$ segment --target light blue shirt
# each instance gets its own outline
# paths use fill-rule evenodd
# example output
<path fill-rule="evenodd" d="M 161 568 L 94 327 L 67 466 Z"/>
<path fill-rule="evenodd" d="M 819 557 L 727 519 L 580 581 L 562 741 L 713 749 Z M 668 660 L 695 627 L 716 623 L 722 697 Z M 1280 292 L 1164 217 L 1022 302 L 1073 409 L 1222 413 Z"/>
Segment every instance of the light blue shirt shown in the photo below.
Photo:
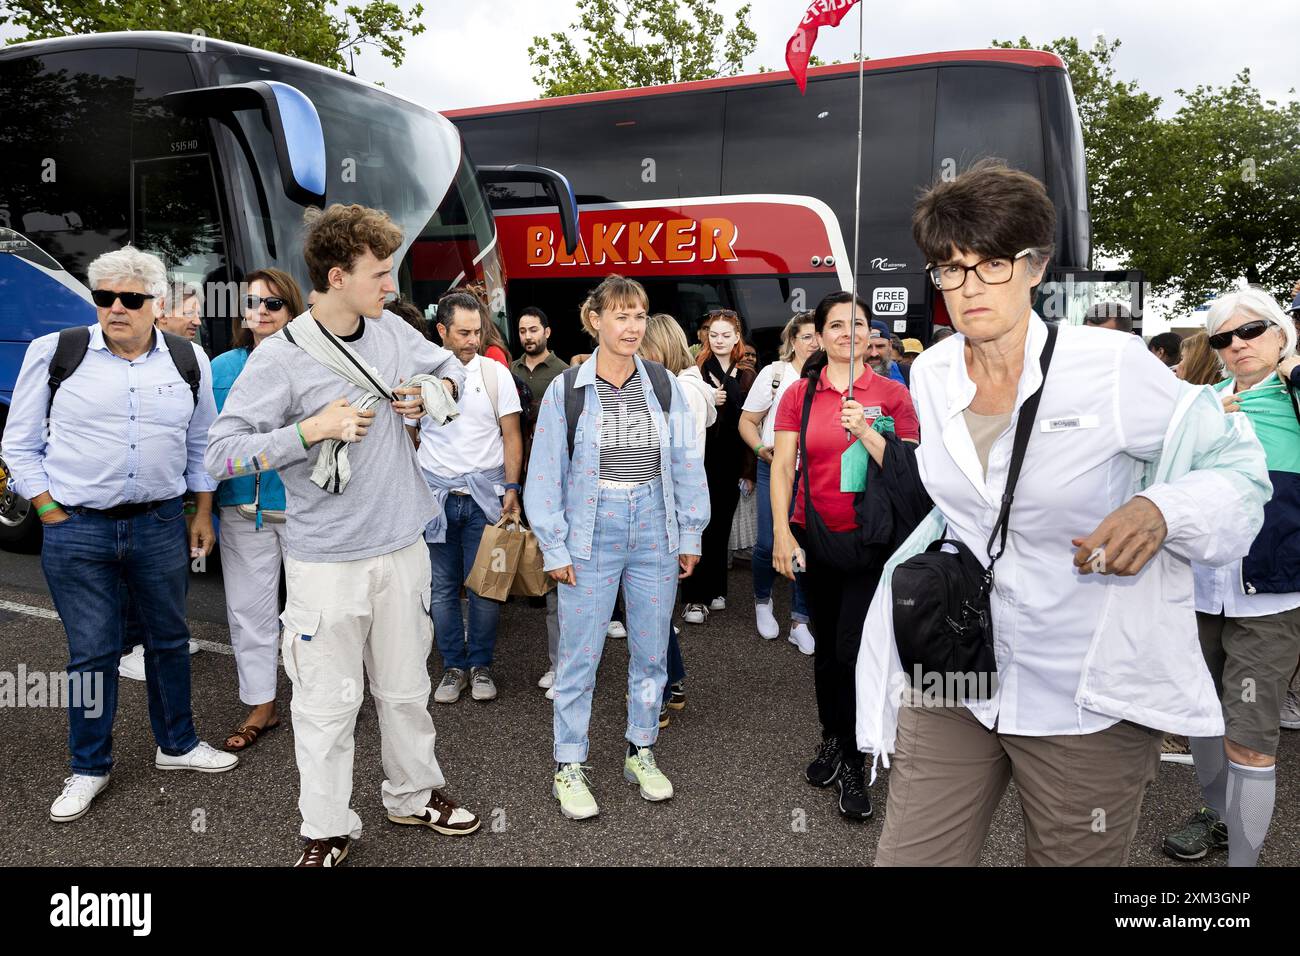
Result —
<path fill-rule="evenodd" d="M 172 361 L 161 332 L 155 329 L 152 349 L 130 362 L 108 350 L 100 325 L 92 325 L 87 353 L 75 372 L 61 384 L 51 408 L 48 434 L 44 423 L 49 400 L 48 367 L 57 345 L 58 332 L 43 336 L 30 343 L 17 380 L 3 440 L 5 458 L 13 473 L 14 489 L 28 500 L 47 490 L 59 504 L 104 509 L 122 504 L 171 499 L 188 491 L 209 493 L 218 487 L 202 464 L 210 426 L 216 415 L 209 358 L 193 344 L 201 375 L 197 407 L 188 386 Z"/>

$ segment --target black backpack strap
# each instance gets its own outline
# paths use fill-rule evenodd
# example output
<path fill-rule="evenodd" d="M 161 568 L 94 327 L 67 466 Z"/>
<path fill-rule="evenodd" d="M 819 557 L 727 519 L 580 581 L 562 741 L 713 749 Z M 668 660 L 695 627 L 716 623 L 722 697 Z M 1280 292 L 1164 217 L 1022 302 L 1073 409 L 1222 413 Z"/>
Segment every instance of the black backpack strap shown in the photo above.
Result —
<path fill-rule="evenodd" d="M 820 380 L 820 376 L 805 379 L 807 384 L 802 406 L 799 437 L 798 462 L 798 467 L 802 477 L 803 491 L 805 498 L 805 511 L 806 521 L 811 521 L 810 515 L 813 511 L 810 488 L 807 448 L 807 431 L 816 390 Z"/>
<path fill-rule="evenodd" d="M 90 338 L 90 328 L 86 326 L 76 326 L 60 330 L 55 351 L 48 366 L 49 399 L 47 406 L 47 419 L 50 413 L 55 394 L 62 383 L 75 372 L 81 363 L 88 349 Z"/>
<path fill-rule="evenodd" d="M 667 369 L 659 363 L 651 361 L 643 360 L 655 394 L 665 415 L 671 410 L 672 396 L 672 387 L 671 376 Z"/>
<path fill-rule="evenodd" d="M 562 386 L 564 393 L 564 405 L 567 429 L 568 453 L 571 461 L 575 446 L 577 422 L 583 410 L 585 401 L 585 389 L 581 390 L 573 388 L 580 366 L 571 366 L 562 373 Z"/>
<path fill-rule="evenodd" d="M 1009 531 L 1009 515 L 1015 490 L 1033 427 L 1036 420 L 1037 412 L 1053 353 L 1058 331 L 1055 325 L 1047 323 L 1047 339 L 1040 357 L 1042 380 L 1038 389 L 1026 399 L 1020 409 L 1006 484 L 1002 498 L 1000 513 L 987 545 L 987 552 L 990 559 L 989 571 L 991 574 L 992 566 L 1005 550 Z M 994 541 L 1000 536 L 1000 544 L 997 553 L 993 552 Z"/>
<path fill-rule="evenodd" d="M 190 389 L 195 408 L 198 402 L 201 380 L 201 373 L 192 342 L 182 337 L 163 331 L 164 341 L 169 351 L 172 362 Z"/>

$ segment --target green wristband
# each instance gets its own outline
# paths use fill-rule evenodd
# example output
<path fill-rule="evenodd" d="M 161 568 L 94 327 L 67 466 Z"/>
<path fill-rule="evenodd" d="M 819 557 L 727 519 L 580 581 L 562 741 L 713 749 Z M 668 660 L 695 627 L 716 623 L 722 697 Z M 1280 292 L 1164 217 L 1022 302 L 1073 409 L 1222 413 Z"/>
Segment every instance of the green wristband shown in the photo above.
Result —
<path fill-rule="evenodd" d="M 48 512 L 62 507 L 58 502 L 52 501 L 37 508 L 37 516 L 42 517 Z"/>
<path fill-rule="evenodd" d="M 300 422 L 295 424 L 296 431 L 304 449 L 309 449 L 310 446 L 305 438 Z"/>
<path fill-rule="evenodd" d="M 754 447 L 754 453 L 761 456 L 762 451 L 767 447 L 765 444 L 760 443 L 760 444 Z"/>

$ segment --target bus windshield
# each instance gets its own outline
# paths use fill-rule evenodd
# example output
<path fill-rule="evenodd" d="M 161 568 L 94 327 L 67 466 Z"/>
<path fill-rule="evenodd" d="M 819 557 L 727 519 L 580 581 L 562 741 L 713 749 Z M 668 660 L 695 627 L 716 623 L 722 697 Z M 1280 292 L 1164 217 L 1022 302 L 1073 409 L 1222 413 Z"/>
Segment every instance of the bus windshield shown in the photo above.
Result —
<path fill-rule="evenodd" d="M 494 226 L 489 206 L 454 128 L 440 117 L 385 93 L 342 78 L 243 55 L 228 55 L 217 62 L 213 79 L 217 85 L 275 79 L 295 86 L 311 99 L 321 118 L 327 157 L 326 202 L 357 203 L 387 211 L 404 233 L 404 245 L 395 255 L 400 292 L 425 312 L 451 284 L 482 281 L 492 294 L 501 287 L 502 276 L 496 255 Z M 272 143 L 259 116 L 248 112 L 236 114 L 255 164 L 251 169 L 245 158 L 236 159 L 235 170 L 251 251 L 249 262 L 275 262 L 295 276 L 306 289 L 309 283 L 299 250 L 303 209 L 284 196 Z M 241 158 L 243 148 L 236 145 L 233 154 Z M 504 309 L 504 294 L 494 297 Z"/>

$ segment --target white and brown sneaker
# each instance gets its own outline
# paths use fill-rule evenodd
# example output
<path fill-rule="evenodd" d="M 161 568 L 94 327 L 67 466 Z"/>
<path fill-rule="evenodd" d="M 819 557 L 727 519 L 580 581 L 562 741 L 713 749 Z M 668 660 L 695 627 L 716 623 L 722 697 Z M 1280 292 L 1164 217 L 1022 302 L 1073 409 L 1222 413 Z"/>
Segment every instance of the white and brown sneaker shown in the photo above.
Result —
<path fill-rule="evenodd" d="M 423 825 L 445 835 L 468 835 L 479 829 L 481 821 L 475 814 L 461 807 L 440 791 L 435 789 L 426 807 L 418 815 L 400 816 L 390 813 L 387 818 L 393 823 L 405 825 Z"/>
<path fill-rule="evenodd" d="M 347 856 L 350 839 L 346 836 L 339 837 L 314 839 L 306 841 L 302 854 L 294 867 L 338 867 Z"/>

